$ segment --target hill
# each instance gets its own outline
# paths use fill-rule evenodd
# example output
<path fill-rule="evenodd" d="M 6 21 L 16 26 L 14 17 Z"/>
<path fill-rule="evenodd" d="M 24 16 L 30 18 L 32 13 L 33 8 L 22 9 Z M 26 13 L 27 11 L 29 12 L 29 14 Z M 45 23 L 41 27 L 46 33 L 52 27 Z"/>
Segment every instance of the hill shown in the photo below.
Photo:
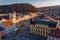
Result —
<path fill-rule="evenodd" d="M 38 10 L 32 5 L 27 3 L 16 3 L 16 4 L 4 5 L 0 5 L 0 13 L 7 13 L 15 11 L 19 13 L 20 12 L 34 12 Z"/>
<path fill-rule="evenodd" d="M 44 7 L 38 8 L 38 11 L 42 12 L 45 11 L 59 11 L 60 9 L 60 5 L 55 5 L 57 6 L 52 6 Z"/>

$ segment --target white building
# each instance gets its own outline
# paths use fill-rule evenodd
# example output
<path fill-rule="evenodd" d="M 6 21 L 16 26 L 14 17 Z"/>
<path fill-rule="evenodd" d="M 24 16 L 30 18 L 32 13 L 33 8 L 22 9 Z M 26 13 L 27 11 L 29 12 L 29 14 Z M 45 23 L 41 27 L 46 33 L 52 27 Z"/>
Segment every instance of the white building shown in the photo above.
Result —
<path fill-rule="evenodd" d="M 11 32 L 15 32 L 16 30 L 15 31 L 16 27 L 15 24 L 11 21 L 9 20 L 7 21 L 0 22 L 0 26 L 5 29 L 5 34 L 10 34 Z"/>

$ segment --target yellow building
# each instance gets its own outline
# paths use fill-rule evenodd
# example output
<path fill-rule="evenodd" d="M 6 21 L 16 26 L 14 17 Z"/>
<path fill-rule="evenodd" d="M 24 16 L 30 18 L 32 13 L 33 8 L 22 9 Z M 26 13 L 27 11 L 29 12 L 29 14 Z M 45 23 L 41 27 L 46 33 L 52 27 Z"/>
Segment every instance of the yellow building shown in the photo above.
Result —
<path fill-rule="evenodd" d="M 43 21 L 39 21 L 37 22 L 31 23 L 30 26 L 30 33 L 42 36 L 42 37 L 46 37 L 50 31 L 49 30 L 53 28 L 56 28 L 56 22 Z M 51 23 L 52 23 L 52 24 L 51 25 Z"/>
<path fill-rule="evenodd" d="M 16 23 L 16 12 L 12 12 L 14 13 L 10 13 L 11 21 L 14 23 Z"/>

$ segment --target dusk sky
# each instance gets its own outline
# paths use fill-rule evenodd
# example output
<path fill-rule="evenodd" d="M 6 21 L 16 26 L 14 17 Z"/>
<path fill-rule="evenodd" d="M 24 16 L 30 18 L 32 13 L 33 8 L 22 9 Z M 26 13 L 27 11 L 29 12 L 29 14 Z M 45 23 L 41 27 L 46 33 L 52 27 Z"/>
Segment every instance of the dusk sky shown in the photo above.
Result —
<path fill-rule="evenodd" d="M 16 3 L 29 3 L 35 6 L 36 7 L 40 7 L 49 6 L 60 5 L 60 0 L 0 0 L 0 5 L 3 5 Z"/>

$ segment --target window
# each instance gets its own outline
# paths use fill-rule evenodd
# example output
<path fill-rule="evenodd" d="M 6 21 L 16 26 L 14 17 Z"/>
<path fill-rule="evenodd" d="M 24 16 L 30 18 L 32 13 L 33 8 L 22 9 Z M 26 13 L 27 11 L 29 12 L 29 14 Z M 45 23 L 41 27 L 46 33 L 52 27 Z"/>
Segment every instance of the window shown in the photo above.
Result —
<path fill-rule="evenodd" d="M 45 29 L 48 30 L 48 28 Z"/>
<path fill-rule="evenodd" d="M 37 28 L 40 29 L 40 27 Z"/>
<path fill-rule="evenodd" d="M 45 29 L 44 27 L 43 30 Z"/>
<path fill-rule="evenodd" d="M 41 32 L 42 34 L 42 31 Z"/>
<path fill-rule="evenodd" d="M 35 29 L 31 29 L 34 31 L 35 31 Z"/>
<path fill-rule="evenodd" d="M 37 30 L 36 31 L 37 33 Z"/>
<path fill-rule="evenodd" d="M 42 32 L 45 33 L 45 31 Z"/>
<path fill-rule="evenodd" d="M 47 31 L 46 34 L 48 34 Z"/>
<path fill-rule="evenodd" d="M 40 30 L 39 31 L 40 33 Z"/>
<path fill-rule="evenodd" d="M 42 28 L 41 29 L 42 31 Z"/>

